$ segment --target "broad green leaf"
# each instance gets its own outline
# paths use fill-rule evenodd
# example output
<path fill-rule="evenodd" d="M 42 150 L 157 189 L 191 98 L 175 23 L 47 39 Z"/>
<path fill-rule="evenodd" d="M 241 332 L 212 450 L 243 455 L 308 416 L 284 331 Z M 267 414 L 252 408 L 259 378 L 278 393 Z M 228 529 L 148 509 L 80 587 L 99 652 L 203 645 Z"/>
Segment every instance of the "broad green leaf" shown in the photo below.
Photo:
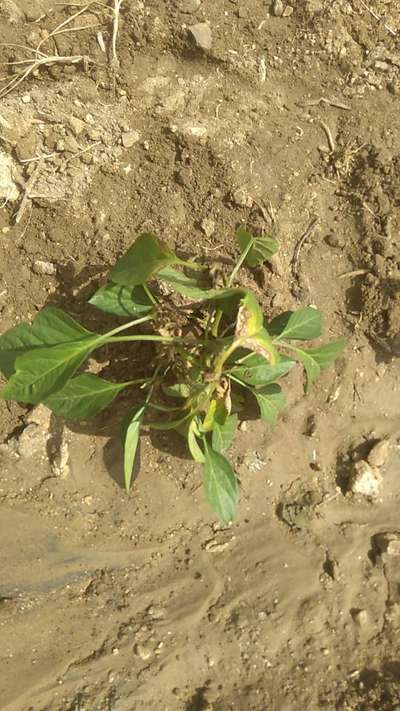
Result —
<path fill-rule="evenodd" d="M 31 324 L 21 323 L 4 333 L 0 338 L 0 370 L 8 379 L 15 370 L 15 361 L 18 356 L 25 352 L 43 344 L 37 336 L 33 333 Z"/>
<path fill-rule="evenodd" d="M 229 309 L 230 313 L 235 300 L 237 304 L 239 298 L 246 292 L 242 289 L 232 288 L 220 288 L 218 289 L 201 286 L 198 280 L 195 276 L 187 276 L 186 274 L 169 266 L 164 268 L 157 274 L 157 278 L 167 283 L 176 291 L 187 298 L 197 301 L 218 300 L 218 304 L 224 311 Z"/>
<path fill-rule="evenodd" d="M 8 378 L 14 373 L 16 358 L 26 352 L 38 348 L 76 341 L 94 334 L 83 327 L 65 312 L 53 307 L 45 307 L 35 318 L 32 324 L 22 323 L 4 333 L 0 338 L 0 371 Z"/>
<path fill-rule="evenodd" d="M 305 393 L 309 392 L 310 388 L 321 373 L 321 369 L 317 361 L 310 355 L 305 351 L 299 349 L 295 352 L 297 352 L 298 357 L 303 364 L 306 372 L 306 378 Z"/>
<path fill-rule="evenodd" d="M 139 285 L 133 288 L 121 286 L 121 285 L 108 282 L 105 286 L 98 289 L 89 301 L 90 304 L 107 313 L 113 314 L 117 316 L 126 316 L 128 317 L 135 316 L 139 317 L 147 314 L 152 310 L 153 305 L 146 292 L 143 286 Z"/>
<path fill-rule="evenodd" d="M 204 438 L 205 452 L 205 460 L 203 470 L 203 481 L 205 497 L 210 506 L 222 523 L 228 523 L 234 519 L 236 506 L 239 494 L 239 489 L 237 479 L 230 463 L 222 454 L 213 450 Z"/>
<path fill-rule="evenodd" d="M 168 246 L 160 241 L 157 237 L 150 233 L 144 233 L 139 236 L 133 244 L 119 260 L 110 272 L 109 278 L 113 282 L 126 287 L 133 287 L 146 282 L 162 268 L 175 263 L 179 263 L 179 259 Z"/>
<path fill-rule="evenodd" d="M 115 398 L 129 383 L 113 383 L 92 374 L 85 373 L 75 377 L 68 381 L 64 387 L 49 397 L 45 399 L 44 404 L 56 414 L 71 419 L 88 419 L 94 417 L 111 403 Z"/>
<path fill-rule="evenodd" d="M 276 383 L 272 383 L 260 389 L 254 390 L 252 391 L 257 400 L 260 409 L 261 419 L 270 424 L 275 424 L 277 421 L 279 413 L 286 406 L 286 400 L 280 386 Z"/>
<path fill-rule="evenodd" d="M 38 348 L 18 356 L 15 362 L 15 371 L 4 388 L 0 392 L 0 398 L 16 400 L 24 403 L 37 404 L 43 401 L 54 392 L 61 389 L 99 342 L 99 336 L 93 336 L 77 341 L 49 347 Z"/>
<path fill-rule="evenodd" d="M 310 388 L 322 371 L 328 368 L 342 353 L 346 345 L 346 339 L 342 338 L 317 348 L 305 350 L 297 348 L 295 350 L 305 369 L 307 377 L 306 386 L 306 393 Z"/>
<path fill-rule="evenodd" d="M 270 334 L 277 337 L 276 340 L 286 339 L 291 340 L 311 340 L 317 338 L 321 335 L 322 317 L 321 313 L 317 309 L 310 307 L 299 308 L 296 312 L 290 311 L 286 312 L 275 318 L 268 326 L 268 330 Z"/>
<path fill-rule="evenodd" d="M 203 463 L 205 460 L 203 451 L 200 446 L 197 440 L 200 436 L 195 417 L 190 423 L 188 430 L 187 436 L 188 446 L 193 459 L 198 462 Z"/>
<path fill-rule="evenodd" d="M 212 434 L 212 448 L 218 452 L 222 452 L 228 449 L 234 438 L 237 429 L 238 419 L 238 414 L 234 414 L 227 417 L 224 423 L 222 424 L 215 422 Z"/>
<path fill-rule="evenodd" d="M 178 384 L 168 385 L 163 384 L 162 389 L 165 394 L 170 397 L 181 398 L 186 398 L 190 396 L 191 390 L 189 385 L 185 383 L 176 383 Z"/>
<path fill-rule="evenodd" d="M 278 243 L 272 237 L 256 237 L 252 235 L 243 228 L 239 227 L 236 233 L 236 238 L 239 244 L 242 254 L 251 242 L 251 246 L 245 260 L 250 267 L 255 267 L 270 259 L 278 250 Z"/>
<path fill-rule="evenodd" d="M 347 340 L 344 337 L 314 349 L 308 349 L 307 354 L 313 358 L 318 364 L 321 370 L 324 370 L 330 366 L 342 353 L 346 346 Z"/>
<path fill-rule="evenodd" d="M 124 477 L 125 487 L 128 492 L 130 489 L 137 450 L 139 442 L 140 428 L 141 427 L 145 410 L 145 406 L 142 406 L 131 411 L 127 417 L 122 421 L 121 432 L 124 454 Z"/>
<path fill-rule="evenodd" d="M 254 386 L 261 386 L 275 381 L 289 372 L 291 368 L 295 365 L 295 361 L 285 358 L 281 358 L 276 364 L 272 365 L 265 360 L 266 359 L 255 352 L 245 359 L 243 363 L 232 368 L 228 373 L 247 384 Z"/>
<path fill-rule="evenodd" d="M 44 307 L 35 318 L 32 324 L 32 329 L 35 335 L 46 345 L 56 345 L 80 340 L 86 337 L 95 335 L 80 324 L 68 314 L 58 308 L 52 307 Z"/>

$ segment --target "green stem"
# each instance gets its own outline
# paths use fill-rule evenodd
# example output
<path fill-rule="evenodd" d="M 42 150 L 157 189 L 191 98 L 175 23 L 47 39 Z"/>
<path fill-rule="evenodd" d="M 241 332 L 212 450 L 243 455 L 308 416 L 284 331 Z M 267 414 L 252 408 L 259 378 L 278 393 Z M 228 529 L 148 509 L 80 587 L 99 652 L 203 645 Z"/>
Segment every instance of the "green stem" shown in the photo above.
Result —
<path fill-rule="evenodd" d="M 157 305 L 158 301 L 157 300 L 152 293 L 145 283 L 142 284 L 144 290 L 146 293 L 151 302 L 155 305 Z"/>
<path fill-rule="evenodd" d="M 242 253 L 231 274 L 228 281 L 228 288 L 232 286 L 233 283 L 237 273 L 241 267 L 245 260 L 253 245 L 253 241 L 251 239 L 245 249 Z"/>
<path fill-rule="evenodd" d="M 120 332 L 132 327 L 148 321 L 152 320 L 153 316 L 145 316 L 140 318 L 121 325 L 104 334 L 100 337 L 102 341 L 107 341 Z"/>
<path fill-rule="evenodd" d="M 134 335 L 130 336 L 111 337 L 107 338 L 105 342 L 108 343 L 129 342 L 132 341 L 150 341 L 171 343 L 174 342 L 181 342 L 184 340 L 180 338 L 166 337 L 154 335 Z"/>

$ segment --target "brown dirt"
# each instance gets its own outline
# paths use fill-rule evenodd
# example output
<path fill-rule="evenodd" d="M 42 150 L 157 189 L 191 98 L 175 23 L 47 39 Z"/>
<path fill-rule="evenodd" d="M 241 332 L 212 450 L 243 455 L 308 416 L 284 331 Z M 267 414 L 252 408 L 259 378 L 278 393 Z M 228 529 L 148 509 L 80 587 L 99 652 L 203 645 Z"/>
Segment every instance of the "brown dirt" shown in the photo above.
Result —
<path fill-rule="evenodd" d="M 274 232 L 280 241 L 280 267 L 260 275 L 259 286 L 270 314 L 299 305 L 316 304 L 324 313 L 327 336 L 349 335 L 346 356 L 303 398 L 300 374 L 291 375 L 288 410 L 275 430 L 252 421 L 240 432 L 231 452 L 242 485 L 238 521 L 226 530 L 215 524 L 199 490 L 199 471 L 174 438 L 142 439 L 141 475 L 129 497 L 121 489 L 116 415 L 108 412 L 91 429 L 68 427 L 42 410 L 33 413 L 13 403 L 0 405 L 0 566 L 0 707 L 6 711 L 203 711 L 294 711 L 298 709 L 389 710 L 400 708 L 400 557 L 378 549 L 379 533 L 398 535 L 399 479 L 400 226 L 399 129 L 400 8 L 395 0 L 369 0 L 367 5 L 398 33 L 394 37 L 356 0 L 282 0 L 290 16 L 275 16 L 262 0 L 125 0 L 122 8 L 118 41 L 119 68 L 114 72 L 95 35 L 100 29 L 107 51 L 111 43 L 112 14 L 103 4 L 93 4 L 74 23 L 96 27 L 59 35 L 40 46 L 49 55 L 86 55 L 90 61 L 41 68 L 0 101 L 0 155 L 12 156 L 14 188 L 0 197 L 0 331 L 33 316 L 46 302 L 59 304 L 88 323 L 97 317 L 84 303 L 108 267 L 142 229 L 152 230 L 184 252 L 231 255 L 236 224 Z M 16 45 L 34 47 L 78 8 L 32 0 L 0 0 L 0 53 L 3 63 L 32 56 Z M 392 440 L 380 497 L 373 503 L 345 492 L 350 458 L 384 436 Z M 186 28 L 196 22 L 209 21 L 213 43 L 209 52 L 195 47 Z M 297 280 L 290 269 L 294 247 L 315 214 L 319 222 L 301 251 Z M 18 225 L 14 221 L 29 177 L 39 163 L 37 180 Z M 200 226 L 205 216 L 215 220 L 216 234 L 207 239 Z M 55 264 L 54 275 L 37 274 L 36 259 Z M 322 120 L 330 129 L 334 144 L 332 152 Z M 7 80 L 14 76 L 10 65 L 2 68 Z M 53 153 L 42 161 L 22 161 Z"/>

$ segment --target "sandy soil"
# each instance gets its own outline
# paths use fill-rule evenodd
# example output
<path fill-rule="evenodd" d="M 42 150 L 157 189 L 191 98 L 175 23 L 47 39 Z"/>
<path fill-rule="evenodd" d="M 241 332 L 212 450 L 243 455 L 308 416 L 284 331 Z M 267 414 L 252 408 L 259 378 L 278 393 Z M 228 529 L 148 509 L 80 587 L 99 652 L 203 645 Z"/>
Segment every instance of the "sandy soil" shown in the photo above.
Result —
<path fill-rule="evenodd" d="M 288 711 L 323 709 L 395 711 L 400 708 L 400 482 L 400 367 L 400 123 L 400 5 L 393 0 L 317 0 L 218 0 L 125 0 L 121 8 L 116 61 L 112 59 L 113 2 L 63 5 L 42 0 L 0 0 L 0 58 L 3 64 L 37 56 L 43 62 L 19 83 L 21 65 L 4 64 L 0 86 L 0 331 L 31 318 L 45 303 L 58 304 L 90 325 L 99 317 L 85 304 L 109 266 L 143 228 L 154 231 L 175 247 L 209 256 L 232 254 L 235 225 L 274 234 L 280 243 L 280 263 L 259 272 L 256 285 L 270 315 L 301 305 L 316 305 L 325 314 L 325 333 L 331 337 L 347 335 L 350 343 L 342 359 L 320 379 L 310 395 L 304 398 L 300 373 L 289 376 L 289 408 L 274 429 L 253 420 L 243 426 L 230 453 L 242 485 L 237 522 L 226 529 L 216 524 L 199 490 L 200 471 L 175 438 L 142 439 L 141 474 L 129 496 L 122 491 L 116 412 L 108 412 L 89 427 L 67 425 L 45 411 L 3 402 L 0 406 L 0 708 L 5 711 Z M 357 461 L 368 457 L 376 442 L 389 438 L 389 446 L 380 467 L 382 482 L 375 500 L 349 491 L 349 478 Z M 303 245 L 296 271 L 292 259 L 297 243 L 315 217 L 319 219 Z M 205 234 L 204 218 L 215 221 L 215 233 Z M 51 36 L 52 31 L 85 7 L 73 21 Z"/>

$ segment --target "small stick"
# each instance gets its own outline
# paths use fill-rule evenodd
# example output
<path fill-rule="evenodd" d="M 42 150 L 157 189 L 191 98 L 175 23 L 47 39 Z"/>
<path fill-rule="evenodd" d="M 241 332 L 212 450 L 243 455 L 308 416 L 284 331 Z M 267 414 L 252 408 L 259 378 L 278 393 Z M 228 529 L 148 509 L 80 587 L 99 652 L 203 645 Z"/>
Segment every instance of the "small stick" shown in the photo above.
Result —
<path fill-rule="evenodd" d="M 319 220 L 318 216 L 314 215 L 305 231 L 298 241 L 295 247 L 292 260 L 292 273 L 295 278 L 299 277 L 298 276 L 298 264 L 301 250 L 306 240 L 310 236 Z"/>
<path fill-rule="evenodd" d="M 89 58 L 82 55 L 78 55 L 74 56 L 45 56 L 42 58 L 34 60 L 24 60 L 12 63 L 13 64 L 24 64 L 29 63 L 29 65 L 23 73 L 14 78 L 4 87 L 0 91 L 0 98 L 2 98 L 11 92 L 20 84 L 36 69 L 40 66 L 54 64 L 54 63 L 75 64 L 81 61 L 86 62 L 90 62 Z"/>
<path fill-rule="evenodd" d="M 123 0 L 114 0 L 114 19 L 113 23 L 112 46 L 112 58 L 111 65 L 113 69 L 118 69 L 120 63 L 117 54 L 116 47 L 119 25 L 119 15 Z"/>
<path fill-rule="evenodd" d="M 304 107 L 311 107 L 323 104 L 347 111 L 351 111 L 351 107 L 338 101 L 324 98 L 325 97 L 321 97 L 321 98 L 298 105 Z"/>
<path fill-rule="evenodd" d="M 42 168 L 42 163 L 38 162 L 33 171 L 30 177 L 25 185 L 25 192 L 20 204 L 18 211 L 15 218 L 15 224 L 19 224 L 21 220 L 27 206 L 29 202 L 31 192 L 38 178 Z"/>
<path fill-rule="evenodd" d="M 364 1 L 365 0 L 359 0 L 360 2 L 367 11 L 380 23 L 382 23 L 383 19 L 383 17 L 374 12 Z M 397 36 L 397 32 L 387 25 L 387 24 L 383 23 L 384 28 L 393 36 Z"/>
<path fill-rule="evenodd" d="M 355 270 L 341 274 L 338 278 L 341 279 L 350 278 L 367 274 L 369 273 L 369 270 L 365 269 L 357 269 L 359 270 Z"/>
<path fill-rule="evenodd" d="M 97 141 L 86 147 L 80 151 L 74 154 L 65 161 L 65 164 L 69 163 L 72 160 L 91 150 L 95 147 L 101 144 L 101 141 Z"/>
<path fill-rule="evenodd" d="M 40 41 L 36 48 L 37 52 L 41 46 L 55 35 L 59 33 L 62 29 L 64 27 L 74 20 L 77 17 L 84 13 L 94 2 L 91 2 L 72 15 L 59 25 L 44 38 Z"/>
<path fill-rule="evenodd" d="M 320 120 L 320 124 L 321 126 L 324 130 L 326 134 L 328 141 L 329 149 L 330 147 L 330 152 L 333 153 L 335 152 L 335 144 L 333 139 L 332 134 L 328 126 L 324 121 Z"/>

